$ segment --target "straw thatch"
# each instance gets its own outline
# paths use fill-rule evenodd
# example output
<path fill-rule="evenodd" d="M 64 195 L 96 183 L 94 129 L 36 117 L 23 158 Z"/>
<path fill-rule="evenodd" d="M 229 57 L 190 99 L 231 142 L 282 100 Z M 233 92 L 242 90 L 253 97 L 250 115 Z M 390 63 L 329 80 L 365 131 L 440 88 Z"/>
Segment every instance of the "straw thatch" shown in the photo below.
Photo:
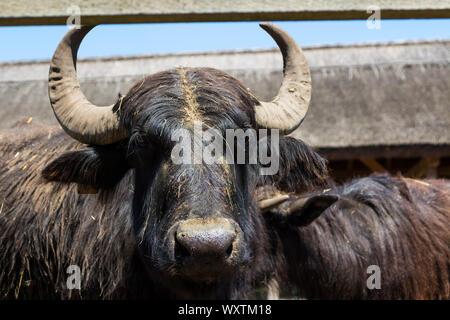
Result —
<path fill-rule="evenodd" d="M 326 153 L 329 158 L 344 159 L 364 155 L 375 157 L 380 154 L 396 157 L 421 156 L 420 152 L 439 157 L 450 155 L 450 46 L 450 41 L 420 42 L 306 48 L 305 53 L 312 71 L 313 93 L 310 110 L 303 124 L 293 135 L 302 139 Z M 108 104 L 114 102 L 119 91 L 125 93 L 132 83 L 145 75 L 177 66 L 208 66 L 222 69 L 236 76 L 260 98 L 269 99 L 276 93 L 280 84 L 282 63 L 280 53 L 276 50 L 251 51 L 124 57 L 80 60 L 78 73 L 84 93 L 96 104 Z M 48 124 L 57 124 L 49 105 L 47 90 L 48 61 L 0 63 L 0 128 L 7 128 L 20 119 L 30 119 Z"/>

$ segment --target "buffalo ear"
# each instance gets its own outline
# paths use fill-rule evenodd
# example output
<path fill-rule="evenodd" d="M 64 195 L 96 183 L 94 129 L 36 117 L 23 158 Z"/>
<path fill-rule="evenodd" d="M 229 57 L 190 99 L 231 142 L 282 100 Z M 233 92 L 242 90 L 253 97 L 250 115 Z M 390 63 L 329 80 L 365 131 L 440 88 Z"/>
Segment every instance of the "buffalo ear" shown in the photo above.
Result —
<path fill-rule="evenodd" d="M 339 197 L 334 195 L 316 195 L 311 197 L 297 200 L 289 206 L 288 212 L 286 216 L 286 223 L 290 226 L 296 227 L 307 226 L 317 218 L 327 209 L 339 199 Z"/>
<path fill-rule="evenodd" d="M 80 193 L 95 193 L 95 189 L 106 188 L 111 188 L 122 179 L 129 168 L 124 151 L 120 148 L 116 146 L 107 146 L 105 147 L 91 147 L 75 151 L 65 152 L 45 167 L 42 172 L 42 176 L 49 181 L 57 181 L 67 183 L 79 183 L 78 189 Z"/>

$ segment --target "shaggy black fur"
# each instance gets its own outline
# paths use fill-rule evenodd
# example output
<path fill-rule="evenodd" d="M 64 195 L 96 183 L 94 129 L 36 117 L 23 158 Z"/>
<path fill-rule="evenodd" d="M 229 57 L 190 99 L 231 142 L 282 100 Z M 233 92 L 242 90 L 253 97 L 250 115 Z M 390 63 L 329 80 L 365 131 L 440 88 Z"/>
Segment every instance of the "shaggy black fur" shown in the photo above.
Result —
<path fill-rule="evenodd" d="M 321 190 L 305 196 L 308 200 L 303 208 L 287 213 L 286 209 L 300 197 L 294 197 L 268 215 L 269 225 L 279 224 L 272 230 L 278 235 L 280 251 L 278 269 L 278 274 L 287 283 L 296 285 L 300 296 L 309 299 L 450 299 L 450 182 L 445 180 L 416 180 L 385 175 L 375 175 L 371 177 L 356 179 L 341 186 L 336 186 L 325 192 Z M 368 289 L 366 282 L 370 275 L 366 269 L 371 265 L 378 265 L 381 271 L 381 289 Z M 315 215 L 316 219 L 311 223 L 309 218 Z"/>
<path fill-rule="evenodd" d="M 0 296 L 11 298 L 246 298 L 253 287 L 271 276 L 275 262 L 263 217 L 256 208 L 254 196 L 256 186 L 270 182 L 282 190 L 303 192 L 325 184 L 327 173 L 325 161 L 301 141 L 286 137 L 280 139 L 281 167 L 278 175 L 268 178 L 259 177 L 258 165 L 175 165 L 170 159 L 170 152 L 174 144 L 170 136 L 176 128 L 191 128 L 193 120 L 201 120 L 206 127 L 213 128 L 224 134 L 226 129 L 255 128 L 253 108 L 257 101 L 238 81 L 223 72 L 212 69 L 179 69 L 152 75 L 135 84 L 115 109 L 129 133 L 129 139 L 107 146 L 82 146 L 70 139 L 62 132 L 39 128 L 20 132 L 20 138 L 13 137 L 11 132 L 0 134 L 0 152 L 2 163 L 0 170 L 0 250 Z M 244 235 L 242 251 L 232 274 L 226 278 L 218 274 L 215 283 L 205 283 L 193 281 L 180 272 L 178 261 L 171 255 L 170 231 L 177 222 L 192 216 L 206 218 L 215 215 L 231 219 L 238 224 Z M 80 266 L 82 273 L 81 290 L 66 290 L 66 268 L 72 264 Z M 76 192 L 76 183 L 99 188 L 98 194 L 81 195 Z"/>

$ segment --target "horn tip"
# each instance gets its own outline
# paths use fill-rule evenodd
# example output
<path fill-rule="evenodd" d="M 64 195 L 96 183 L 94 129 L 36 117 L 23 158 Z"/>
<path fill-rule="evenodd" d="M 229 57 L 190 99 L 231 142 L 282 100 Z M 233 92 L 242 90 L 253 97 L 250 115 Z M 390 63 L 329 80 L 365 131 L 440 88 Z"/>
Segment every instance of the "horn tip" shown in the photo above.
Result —
<path fill-rule="evenodd" d="M 262 22 L 258 24 L 260 25 L 259 26 L 263 29 L 265 30 L 270 29 L 276 26 L 272 23 L 268 22 Z"/>

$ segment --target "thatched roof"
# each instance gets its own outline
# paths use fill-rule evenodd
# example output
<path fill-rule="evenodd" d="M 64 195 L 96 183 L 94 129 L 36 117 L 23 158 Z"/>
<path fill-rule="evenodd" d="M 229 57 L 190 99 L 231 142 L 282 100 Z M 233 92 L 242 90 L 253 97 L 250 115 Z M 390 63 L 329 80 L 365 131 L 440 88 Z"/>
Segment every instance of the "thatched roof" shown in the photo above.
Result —
<path fill-rule="evenodd" d="M 450 156 L 450 45 L 450 41 L 435 41 L 306 48 L 305 53 L 312 71 L 313 93 L 310 110 L 300 129 L 293 134 L 325 152 L 329 157 L 343 159 L 360 155 L 410 156 L 417 152 L 445 156 Z M 96 104 L 109 104 L 115 100 L 119 91 L 125 93 L 132 83 L 145 75 L 179 66 L 207 66 L 225 70 L 238 78 L 258 96 L 269 100 L 277 91 L 281 81 L 282 60 L 278 50 L 249 51 L 124 57 L 79 60 L 78 73 L 83 91 Z M 47 81 L 49 61 L 0 63 L 0 128 L 8 127 L 20 118 L 29 118 L 50 124 L 56 123 L 48 102 Z"/>

